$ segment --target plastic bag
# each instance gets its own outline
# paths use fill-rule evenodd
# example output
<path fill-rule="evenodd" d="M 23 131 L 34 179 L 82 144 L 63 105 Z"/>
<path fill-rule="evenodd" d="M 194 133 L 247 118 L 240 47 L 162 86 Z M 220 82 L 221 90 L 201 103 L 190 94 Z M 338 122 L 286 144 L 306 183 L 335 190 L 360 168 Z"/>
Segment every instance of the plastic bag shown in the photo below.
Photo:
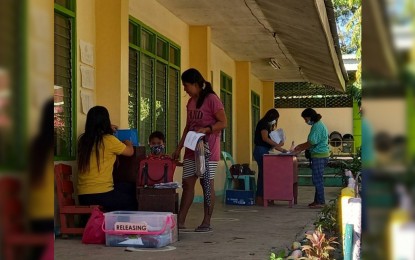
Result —
<path fill-rule="evenodd" d="M 197 144 L 195 151 L 195 156 L 196 172 L 196 176 L 201 177 L 205 172 L 206 171 L 205 156 L 204 142 L 202 138 L 200 138 Z"/>
<path fill-rule="evenodd" d="M 85 228 L 82 238 L 82 243 L 87 244 L 105 244 L 105 234 L 103 230 L 102 231 L 102 226 L 104 222 L 104 216 L 102 211 L 98 208 L 94 208 L 88 221 Z"/>
<path fill-rule="evenodd" d="M 41 260 L 54 260 L 54 237 L 51 233 L 50 237 L 49 242 L 48 242 L 44 251 L 42 255 Z"/>

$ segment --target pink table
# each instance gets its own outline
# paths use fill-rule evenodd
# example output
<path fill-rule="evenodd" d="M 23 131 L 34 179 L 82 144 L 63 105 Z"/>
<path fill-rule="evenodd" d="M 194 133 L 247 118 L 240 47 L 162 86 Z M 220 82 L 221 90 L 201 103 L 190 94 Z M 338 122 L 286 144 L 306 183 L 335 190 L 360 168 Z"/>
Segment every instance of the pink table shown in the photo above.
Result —
<path fill-rule="evenodd" d="M 263 194 L 264 206 L 267 207 L 268 205 L 268 200 L 280 200 L 289 202 L 289 206 L 292 207 L 292 203 L 297 204 L 298 186 L 298 176 L 297 157 L 290 155 L 280 155 L 268 154 L 263 156 L 263 160 L 264 188 L 264 196 Z"/>

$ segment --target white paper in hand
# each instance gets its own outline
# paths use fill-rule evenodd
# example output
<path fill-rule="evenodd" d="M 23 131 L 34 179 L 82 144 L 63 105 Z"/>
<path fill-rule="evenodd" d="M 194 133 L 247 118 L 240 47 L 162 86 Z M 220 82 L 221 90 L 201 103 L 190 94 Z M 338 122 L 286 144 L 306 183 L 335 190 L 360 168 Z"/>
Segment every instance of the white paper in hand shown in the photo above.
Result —
<path fill-rule="evenodd" d="M 283 130 L 284 129 L 279 128 L 279 129 L 272 131 L 269 135 L 272 140 L 277 143 L 285 142 L 286 136 L 285 138 L 285 134 Z"/>
<path fill-rule="evenodd" d="M 187 134 L 185 139 L 184 146 L 194 151 L 196 147 L 197 143 L 200 138 L 201 137 L 205 135 L 204 133 L 197 133 L 194 131 L 189 131 Z"/>

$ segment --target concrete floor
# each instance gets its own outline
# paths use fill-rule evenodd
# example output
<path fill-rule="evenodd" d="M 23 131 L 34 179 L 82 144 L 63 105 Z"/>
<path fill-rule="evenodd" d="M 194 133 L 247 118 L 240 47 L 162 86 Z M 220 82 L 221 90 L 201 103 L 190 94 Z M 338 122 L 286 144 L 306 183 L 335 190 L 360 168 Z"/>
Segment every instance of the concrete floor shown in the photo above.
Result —
<path fill-rule="evenodd" d="M 107 247 L 103 245 L 82 245 L 80 236 L 67 239 L 57 238 L 55 242 L 55 259 L 95 259 L 99 260 L 110 259 L 211 259 L 269 259 L 270 250 L 277 251 L 290 246 L 295 239 L 302 240 L 304 231 L 312 229 L 312 224 L 316 218 L 319 210 L 307 208 L 307 204 L 311 202 L 314 196 L 314 187 L 300 186 L 299 191 L 298 204 L 289 209 L 287 202 L 278 202 L 274 205 L 266 208 L 257 206 L 238 206 L 224 205 L 220 202 L 217 203 L 212 220 L 213 232 L 205 233 L 180 233 L 180 241 L 173 244 L 173 251 L 157 251 L 153 250 L 129 252 L 119 247 Z M 191 208 L 187 220 L 186 227 L 193 228 L 199 225 L 202 219 L 203 206 L 199 203 L 194 203 Z M 326 202 L 336 197 L 340 193 L 340 188 L 334 187 L 326 187 Z"/>

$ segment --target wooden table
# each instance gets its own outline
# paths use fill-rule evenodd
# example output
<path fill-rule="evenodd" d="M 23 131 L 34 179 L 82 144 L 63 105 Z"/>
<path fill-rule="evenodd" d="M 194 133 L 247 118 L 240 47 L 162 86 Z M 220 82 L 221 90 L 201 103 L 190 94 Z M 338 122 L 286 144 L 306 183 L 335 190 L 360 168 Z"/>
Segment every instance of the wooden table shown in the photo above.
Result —
<path fill-rule="evenodd" d="M 146 151 L 144 146 L 140 146 L 136 147 L 134 145 L 134 152 L 132 156 L 117 156 L 117 160 L 114 164 L 113 173 L 113 179 L 114 183 L 124 182 L 131 183 L 136 183 L 139 167 L 140 161 L 146 158 Z"/>
<path fill-rule="evenodd" d="M 175 214 L 178 214 L 179 209 L 178 194 L 175 189 L 159 189 L 151 188 L 137 187 L 137 192 L 138 210 L 141 211 L 166 212 L 171 212 Z"/>
<path fill-rule="evenodd" d="M 292 203 L 297 204 L 298 186 L 298 165 L 296 156 L 290 155 L 280 155 L 268 154 L 263 156 L 263 160 L 264 192 L 263 198 L 264 202 L 264 206 L 267 207 L 268 205 L 268 200 L 277 200 L 288 201 L 290 207 L 292 207 Z"/>

